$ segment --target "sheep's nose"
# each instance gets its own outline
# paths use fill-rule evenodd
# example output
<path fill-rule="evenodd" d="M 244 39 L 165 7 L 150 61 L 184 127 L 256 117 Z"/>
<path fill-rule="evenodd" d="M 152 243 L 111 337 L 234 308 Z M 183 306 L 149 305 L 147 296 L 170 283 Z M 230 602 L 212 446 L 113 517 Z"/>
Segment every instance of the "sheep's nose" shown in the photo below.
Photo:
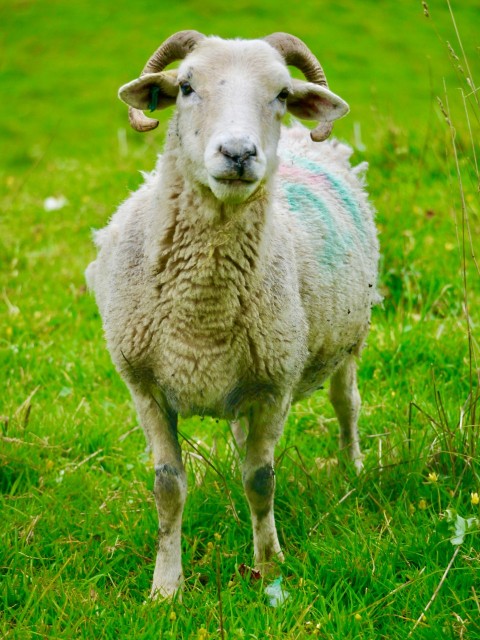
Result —
<path fill-rule="evenodd" d="M 243 175 L 245 169 L 245 165 L 251 157 L 257 156 L 257 150 L 256 145 L 250 142 L 230 141 L 232 142 L 222 144 L 219 148 L 220 153 L 229 159 L 235 166 L 237 172 L 240 177 Z"/>

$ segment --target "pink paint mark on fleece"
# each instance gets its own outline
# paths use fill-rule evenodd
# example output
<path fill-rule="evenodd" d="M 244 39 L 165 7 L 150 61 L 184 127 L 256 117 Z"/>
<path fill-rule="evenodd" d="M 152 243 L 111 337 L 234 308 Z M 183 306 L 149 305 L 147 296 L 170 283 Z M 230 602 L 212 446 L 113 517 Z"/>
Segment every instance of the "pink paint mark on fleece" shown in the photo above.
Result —
<path fill-rule="evenodd" d="M 310 187 L 315 190 L 320 185 L 328 184 L 326 176 L 310 172 L 301 167 L 294 165 L 281 164 L 279 167 L 278 173 L 280 177 L 291 182 L 304 185 Z"/>

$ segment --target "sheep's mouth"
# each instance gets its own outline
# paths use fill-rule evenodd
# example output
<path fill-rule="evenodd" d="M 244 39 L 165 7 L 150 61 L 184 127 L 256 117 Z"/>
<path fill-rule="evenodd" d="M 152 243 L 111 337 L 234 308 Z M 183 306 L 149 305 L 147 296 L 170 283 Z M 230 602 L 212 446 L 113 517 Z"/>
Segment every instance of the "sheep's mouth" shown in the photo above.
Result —
<path fill-rule="evenodd" d="M 242 177 L 243 178 L 235 177 L 230 178 L 209 176 L 209 186 L 215 197 L 221 201 L 235 203 L 239 204 L 247 200 L 257 189 L 261 180 Z"/>
<path fill-rule="evenodd" d="M 258 181 L 256 178 L 248 177 L 244 176 L 240 177 L 238 175 L 230 177 L 212 176 L 215 181 L 219 183 L 224 185 L 241 186 L 251 185 Z"/>

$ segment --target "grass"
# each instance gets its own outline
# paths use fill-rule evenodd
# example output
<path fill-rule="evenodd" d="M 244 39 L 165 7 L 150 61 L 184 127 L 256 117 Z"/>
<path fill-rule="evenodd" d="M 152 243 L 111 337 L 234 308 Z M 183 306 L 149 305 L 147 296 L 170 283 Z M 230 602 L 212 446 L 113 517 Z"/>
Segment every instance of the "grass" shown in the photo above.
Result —
<path fill-rule="evenodd" d="M 478 262 L 480 225 L 478 150 L 480 107 L 474 78 L 478 76 L 478 6 L 471 0 L 450 4 L 441 0 L 428 3 L 428 18 L 421 3 L 339 1 L 323 6 L 308 0 L 295 7 L 271 1 L 241 0 L 228 10 L 217 0 L 191 0 L 169 5 L 142 0 L 135 4 L 83 1 L 2 0 L 0 138 L 3 144 L 0 165 L 0 359 L 4 382 L 0 403 L 0 633 L 7 638 L 327 638 L 480 638 L 480 537 L 477 523 L 465 519 L 480 517 L 478 341 L 480 294 Z M 185 591 L 182 603 L 145 603 L 153 570 L 156 518 L 152 494 L 153 472 L 128 394 L 111 365 L 94 302 L 84 289 L 83 270 L 94 255 L 89 229 L 103 226 L 119 202 L 142 181 L 138 171 L 152 168 L 168 119 L 163 116 L 160 131 L 143 137 L 128 130 L 125 109 L 115 98 L 117 87 L 136 76 L 160 39 L 183 27 L 228 36 L 254 37 L 282 29 L 300 35 L 323 60 L 332 88 L 349 101 L 352 113 L 334 131 L 356 147 L 355 159 L 370 161 L 369 181 L 381 234 L 383 307 L 375 310 L 369 344 L 361 360 L 360 381 L 364 407 L 360 429 L 367 468 L 359 478 L 336 462 L 336 423 L 324 392 L 293 408 L 277 453 L 277 521 L 286 559 L 282 572 L 290 596 L 281 608 L 268 607 L 261 584 L 241 577 L 237 567 L 252 560 L 251 527 L 226 423 L 195 419 L 181 424 L 190 488 L 184 520 Z M 63 209 L 46 212 L 43 201 L 51 195 L 69 200 Z M 465 530 L 454 546 L 451 541 L 454 525 Z"/>

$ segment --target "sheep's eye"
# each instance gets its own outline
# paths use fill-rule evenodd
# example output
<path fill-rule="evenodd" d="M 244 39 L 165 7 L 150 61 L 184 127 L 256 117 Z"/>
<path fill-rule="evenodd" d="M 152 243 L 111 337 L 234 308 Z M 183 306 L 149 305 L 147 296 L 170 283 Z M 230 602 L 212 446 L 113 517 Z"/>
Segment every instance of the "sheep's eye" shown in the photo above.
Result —
<path fill-rule="evenodd" d="M 289 95 L 289 92 L 287 88 L 285 88 L 278 94 L 277 98 L 282 102 L 285 102 L 287 99 Z"/>
<path fill-rule="evenodd" d="M 193 93 L 194 91 L 190 83 L 185 81 L 180 84 L 180 89 L 183 95 L 187 96 Z"/>

